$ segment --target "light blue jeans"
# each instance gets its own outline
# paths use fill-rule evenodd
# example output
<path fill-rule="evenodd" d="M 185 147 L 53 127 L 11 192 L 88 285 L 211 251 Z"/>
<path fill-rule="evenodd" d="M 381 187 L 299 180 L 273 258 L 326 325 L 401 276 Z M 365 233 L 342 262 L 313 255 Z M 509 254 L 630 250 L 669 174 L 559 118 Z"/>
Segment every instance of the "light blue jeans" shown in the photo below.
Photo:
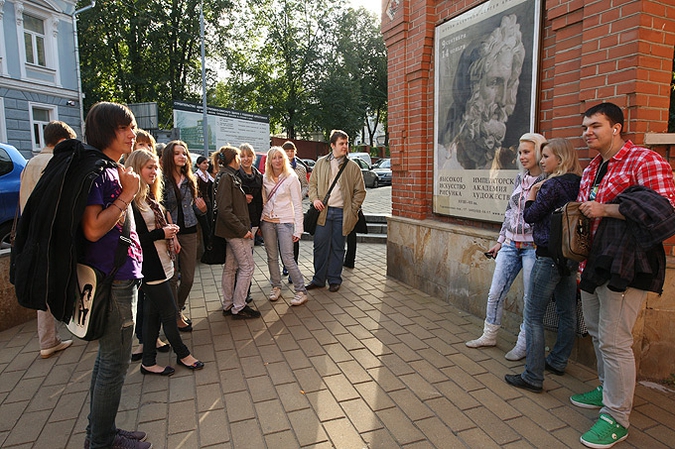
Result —
<path fill-rule="evenodd" d="M 530 295 L 531 284 L 530 279 L 531 272 L 536 259 L 536 252 L 533 244 L 524 244 L 522 248 L 517 248 L 516 242 L 505 242 L 498 253 L 496 259 L 496 264 L 491 286 L 488 294 L 486 316 L 486 322 L 495 325 L 501 325 L 505 299 L 513 282 L 520 271 L 523 270 L 523 274 L 524 294 L 523 298 L 524 306 L 523 310 L 526 310 Z M 521 332 L 524 332 L 524 325 L 521 323 Z"/>
<path fill-rule="evenodd" d="M 314 266 L 315 273 L 311 283 L 321 286 L 325 286 L 326 280 L 332 285 L 340 285 L 342 281 L 341 275 L 345 250 L 345 236 L 342 235 L 343 213 L 343 208 L 328 207 L 326 222 L 324 226 L 317 225 L 314 237 L 314 246 L 313 250 Z"/>
<path fill-rule="evenodd" d="M 281 252 L 281 258 L 284 265 L 288 271 L 294 286 L 296 292 L 305 291 L 304 279 L 294 258 L 294 244 L 293 239 L 294 223 L 274 223 L 265 221 L 261 221 L 260 225 L 265 243 L 265 247 L 267 255 L 267 259 L 271 282 L 273 287 L 281 287 L 281 276 L 279 264 L 279 252 Z"/>
<path fill-rule="evenodd" d="M 221 279 L 221 283 L 223 291 L 222 305 L 224 310 L 229 309 L 232 305 L 232 313 L 236 314 L 246 306 L 246 298 L 255 267 L 251 245 L 249 239 L 239 238 L 227 239 L 226 252 L 226 258 Z M 235 276 L 236 278 L 236 288 L 235 285 Z"/>
<path fill-rule="evenodd" d="M 592 337 L 596 355 L 598 376 L 603 387 L 603 407 L 599 412 L 609 414 L 624 427 L 629 428 L 629 418 L 633 403 L 636 378 L 636 370 L 633 349 L 632 351 L 633 339 L 632 331 L 647 294 L 646 291 L 628 287 L 625 292 L 611 291 L 606 284 L 596 288 L 593 294 L 582 291 L 581 295 L 585 320 L 589 333 Z"/>
<path fill-rule="evenodd" d="M 576 308 L 576 294 L 577 288 L 575 263 L 569 275 L 561 276 L 554 260 L 548 257 L 537 257 L 531 276 L 531 294 L 525 314 L 525 322 L 527 351 L 525 371 L 521 375 L 526 382 L 539 387 L 543 385 L 545 365 L 545 361 L 558 370 L 564 371 L 575 342 L 575 333 L 577 317 Z M 545 335 L 543 321 L 548 304 L 552 297 L 555 297 L 556 310 L 559 316 L 559 322 L 556 342 L 547 359 L 545 357 Z"/>
<path fill-rule="evenodd" d="M 111 303 L 104 334 L 99 341 L 99 349 L 93 368 L 90 387 L 90 412 L 88 418 L 89 423 L 86 432 L 90 441 L 90 449 L 111 447 L 117 431 L 115 420 L 120 402 L 122 390 L 127 370 L 130 362 L 134 324 L 132 311 L 136 306 L 139 280 L 120 280 L 112 282 Z"/>

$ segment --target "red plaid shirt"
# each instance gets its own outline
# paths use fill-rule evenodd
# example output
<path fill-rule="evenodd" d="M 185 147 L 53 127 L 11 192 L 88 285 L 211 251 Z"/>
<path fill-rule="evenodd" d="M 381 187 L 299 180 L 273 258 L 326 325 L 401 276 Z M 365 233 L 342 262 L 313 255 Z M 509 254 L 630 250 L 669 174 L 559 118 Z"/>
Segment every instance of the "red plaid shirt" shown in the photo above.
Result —
<path fill-rule="evenodd" d="M 620 150 L 609 160 L 606 173 L 600 183 L 595 200 L 600 203 L 608 203 L 627 188 L 633 185 L 640 185 L 650 188 L 669 200 L 675 208 L 675 184 L 673 180 L 673 168 L 659 154 L 651 150 L 636 146 L 628 139 Z M 583 173 L 577 201 L 583 202 L 588 200 L 591 189 L 602 161 L 602 157 L 598 155 L 590 163 Z M 594 235 L 602 219 L 593 219 L 592 228 L 592 235 Z"/>

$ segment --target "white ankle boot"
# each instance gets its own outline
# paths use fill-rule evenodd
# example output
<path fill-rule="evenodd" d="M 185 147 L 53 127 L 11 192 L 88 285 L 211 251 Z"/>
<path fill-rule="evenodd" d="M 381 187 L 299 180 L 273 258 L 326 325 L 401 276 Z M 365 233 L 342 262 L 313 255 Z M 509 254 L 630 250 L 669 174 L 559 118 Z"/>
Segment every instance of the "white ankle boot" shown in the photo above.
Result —
<path fill-rule="evenodd" d="M 483 334 L 477 339 L 469 341 L 465 343 L 467 347 L 473 348 L 495 346 L 497 342 L 497 335 L 500 325 L 494 325 L 489 323 L 485 320 L 484 325 Z"/>
<path fill-rule="evenodd" d="M 516 344 L 512 350 L 505 354 L 505 358 L 510 361 L 517 361 L 522 359 L 526 357 L 526 338 L 525 333 L 522 329 L 519 333 Z"/>

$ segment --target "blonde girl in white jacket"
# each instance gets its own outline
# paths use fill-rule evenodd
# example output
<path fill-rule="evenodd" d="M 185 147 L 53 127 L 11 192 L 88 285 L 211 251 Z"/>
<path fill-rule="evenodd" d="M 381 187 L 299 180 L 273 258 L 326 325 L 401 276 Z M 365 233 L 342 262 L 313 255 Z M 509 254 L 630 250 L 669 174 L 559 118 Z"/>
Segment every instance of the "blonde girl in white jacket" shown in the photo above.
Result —
<path fill-rule="evenodd" d="M 268 151 L 263 182 L 263 210 L 260 225 L 266 249 L 272 290 L 269 296 L 270 301 L 277 301 L 281 296 L 281 275 L 279 263 L 279 253 L 284 264 L 288 270 L 295 289 L 295 294 L 290 304 L 294 306 L 304 304 L 308 299 L 303 276 L 293 256 L 293 243 L 299 241 L 303 230 L 303 219 L 301 185 L 299 180 L 291 166 L 286 152 L 280 147 L 274 146 Z"/>

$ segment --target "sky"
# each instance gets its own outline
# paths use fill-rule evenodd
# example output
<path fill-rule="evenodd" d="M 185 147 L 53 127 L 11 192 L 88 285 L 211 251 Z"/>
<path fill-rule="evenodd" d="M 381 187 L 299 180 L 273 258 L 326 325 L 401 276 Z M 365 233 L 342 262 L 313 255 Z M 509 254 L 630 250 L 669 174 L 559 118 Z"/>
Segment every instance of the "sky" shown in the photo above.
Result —
<path fill-rule="evenodd" d="M 376 13 L 378 17 L 382 14 L 381 13 L 382 4 L 381 0 L 350 0 L 350 4 L 356 7 L 362 6 Z"/>

